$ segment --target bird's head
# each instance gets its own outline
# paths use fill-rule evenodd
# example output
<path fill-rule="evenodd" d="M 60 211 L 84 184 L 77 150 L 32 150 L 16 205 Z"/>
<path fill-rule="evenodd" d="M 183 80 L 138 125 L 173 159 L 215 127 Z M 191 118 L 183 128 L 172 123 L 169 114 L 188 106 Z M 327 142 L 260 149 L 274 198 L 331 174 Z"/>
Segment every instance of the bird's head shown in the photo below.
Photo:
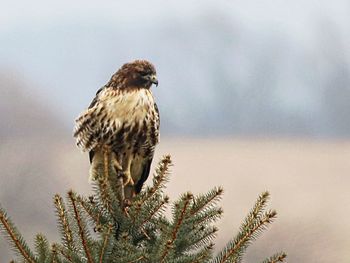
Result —
<path fill-rule="evenodd" d="M 145 60 L 136 60 L 129 63 L 124 64 L 112 77 L 110 84 L 115 87 L 122 89 L 143 88 L 148 89 L 154 84 L 158 87 L 158 81 L 155 68 L 151 63 Z"/>

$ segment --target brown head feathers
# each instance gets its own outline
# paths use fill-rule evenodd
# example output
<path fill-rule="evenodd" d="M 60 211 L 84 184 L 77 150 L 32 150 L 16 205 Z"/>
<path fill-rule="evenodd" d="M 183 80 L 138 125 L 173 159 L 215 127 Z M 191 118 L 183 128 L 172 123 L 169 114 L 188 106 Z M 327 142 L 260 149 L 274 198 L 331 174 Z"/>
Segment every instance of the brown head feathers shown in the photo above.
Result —
<path fill-rule="evenodd" d="M 158 85 L 158 80 L 157 80 L 155 67 L 151 63 L 146 60 L 137 60 L 124 64 L 111 78 L 111 79 L 106 86 L 115 88 L 120 89 L 133 89 L 144 88 L 149 89 L 153 83 L 154 84 Z"/>

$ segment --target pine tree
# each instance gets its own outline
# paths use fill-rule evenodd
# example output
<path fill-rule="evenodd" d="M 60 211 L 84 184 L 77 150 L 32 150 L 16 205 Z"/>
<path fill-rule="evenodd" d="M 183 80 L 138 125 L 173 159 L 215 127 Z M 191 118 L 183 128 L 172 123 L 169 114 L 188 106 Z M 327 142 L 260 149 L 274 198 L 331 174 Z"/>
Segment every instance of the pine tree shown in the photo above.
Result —
<path fill-rule="evenodd" d="M 277 215 L 274 210 L 266 210 L 269 193 L 265 192 L 260 195 L 252 209 L 244 220 L 238 233 L 218 254 L 213 251 L 213 242 L 218 230 L 213 224 L 222 216 L 223 210 L 217 206 L 223 194 L 223 189 L 219 187 L 214 188 L 207 193 L 196 196 L 188 192 L 181 195 L 179 199 L 172 204 L 164 192 L 166 184 L 169 178 L 169 169 L 172 164 L 169 156 L 165 156 L 160 162 L 153 177 L 152 185 L 146 188 L 130 202 L 124 200 L 120 194 L 122 187 L 117 176 L 110 167 L 108 157 L 100 171 L 100 175 L 93 185 L 94 195 L 87 197 L 82 196 L 71 190 L 67 192 L 66 201 L 58 194 L 54 196 L 54 202 L 58 223 L 58 227 L 61 239 L 60 243 L 50 243 L 44 235 L 38 234 L 35 238 L 35 248 L 34 253 L 29 247 L 2 207 L 0 205 L 0 230 L 9 241 L 17 255 L 19 261 L 34 263 L 100 263 L 104 262 L 137 263 L 163 263 L 167 262 L 176 263 L 196 263 L 208 262 L 213 263 L 240 262 L 248 246 L 270 225 Z M 286 254 L 282 252 L 265 259 L 262 263 L 284 262 Z M 165 212 L 170 205 L 172 213 L 171 219 L 166 217 Z"/>

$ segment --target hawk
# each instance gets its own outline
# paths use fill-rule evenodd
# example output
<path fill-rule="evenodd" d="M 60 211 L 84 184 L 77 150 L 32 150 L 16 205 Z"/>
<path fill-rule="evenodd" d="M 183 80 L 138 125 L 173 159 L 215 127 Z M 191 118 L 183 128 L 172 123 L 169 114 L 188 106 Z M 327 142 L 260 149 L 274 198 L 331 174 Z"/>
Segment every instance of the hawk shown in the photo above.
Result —
<path fill-rule="evenodd" d="M 158 85 L 155 67 L 149 62 L 145 60 L 138 60 L 124 64 L 111 78 L 107 84 L 97 91 L 96 95 L 87 110 L 82 113 L 76 120 L 74 136 L 76 139 L 76 144 L 84 151 L 88 151 L 91 165 L 90 170 L 90 178 L 95 180 L 98 175 L 96 171 L 97 166 L 103 162 L 103 151 L 107 149 L 113 156 L 114 166 L 120 173 L 123 177 L 123 182 L 125 193 L 125 198 L 130 198 L 141 191 L 143 185 L 149 175 L 156 144 L 159 142 L 159 128 L 160 122 L 158 109 L 150 89 L 153 84 Z"/>

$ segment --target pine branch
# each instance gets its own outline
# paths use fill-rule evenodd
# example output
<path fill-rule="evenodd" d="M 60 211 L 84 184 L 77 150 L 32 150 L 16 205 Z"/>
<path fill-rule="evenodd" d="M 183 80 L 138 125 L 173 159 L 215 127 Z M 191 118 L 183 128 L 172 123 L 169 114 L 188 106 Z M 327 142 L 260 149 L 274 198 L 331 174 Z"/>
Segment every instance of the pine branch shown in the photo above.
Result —
<path fill-rule="evenodd" d="M 140 193 L 139 197 L 136 199 L 134 203 L 136 208 L 134 209 L 136 210 L 135 217 L 137 217 L 140 211 L 144 204 L 145 203 L 149 200 L 157 193 L 162 190 L 163 187 L 165 187 L 165 183 L 167 182 L 169 174 L 169 169 L 172 164 L 171 158 L 170 155 L 165 155 L 159 163 L 156 169 L 156 173 L 153 177 L 153 185 L 152 187 L 148 187 L 144 192 L 145 193 Z"/>
<path fill-rule="evenodd" d="M 191 210 L 191 215 L 194 215 L 208 208 L 210 208 L 211 205 L 213 205 L 220 200 L 223 193 L 223 188 L 221 187 L 217 187 L 207 193 L 208 194 L 198 196 L 194 198 L 193 204 Z"/>
<path fill-rule="evenodd" d="M 266 191 L 259 195 L 259 196 L 257 200 L 254 205 L 253 209 L 252 209 L 244 220 L 244 222 L 241 227 L 241 231 L 244 231 L 245 229 L 249 229 L 250 225 L 254 224 L 254 222 L 260 218 L 265 208 L 270 195 L 269 192 Z"/>
<path fill-rule="evenodd" d="M 74 191 L 69 191 L 68 194 L 68 196 L 70 200 L 73 207 L 76 222 L 79 228 L 79 232 L 81 240 L 85 253 L 87 257 L 88 263 L 93 263 L 93 261 L 90 250 L 88 244 L 88 240 L 87 240 L 85 232 L 86 232 L 85 227 L 83 224 L 81 217 L 76 204 L 76 200 L 75 193 L 72 192 Z"/>
<path fill-rule="evenodd" d="M 102 215 L 101 211 L 98 210 L 97 207 L 93 202 L 94 201 L 88 201 L 83 197 L 79 195 L 77 195 L 76 198 L 76 200 L 81 206 L 89 216 L 90 219 L 94 222 L 96 226 L 100 224 L 100 222 Z"/>
<path fill-rule="evenodd" d="M 118 203 L 120 207 L 124 205 L 123 203 L 124 199 L 123 178 L 119 176 L 119 172 L 116 170 L 115 165 L 120 166 L 114 156 L 113 152 L 110 152 L 110 149 L 102 149 L 102 151 L 98 153 L 98 157 L 102 160 L 98 165 L 94 166 L 94 172 L 96 180 L 93 181 L 93 188 L 96 195 L 96 200 L 98 204 L 102 211 L 107 211 L 109 215 L 113 215 L 115 211 L 113 211 L 113 204 Z"/>
<path fill-rule="evenodd" d="M 170 262 L 174 263 L 204 263 L 211 259 L 213 247 L 214 247 L 214 244 L 210 243 L 210 244 L 206 246 L 200 250 L 192 254 L 184 254 L 174 259 L 176 260 Z"/>
<path fill-rule="evenodd" d="M 127 263 L 135 263 L 140 261 L 146 258 L 144 257 L 146 256 L 141 256 L 136 259 L 130 261 Z"/>
<path fill-rule="evenodd" d="M 173 247 L 173 244 L 177 237 L 179 229 L 185 218 L 185 215 L 187 211 L 193 196 L 191 193 L 187 193 L 182 197 L 180 202 L 177 204 L 175 204 L 175 208 L 177 206 L 174 216 L 178 218 L 174 221 L 174 227 L 172 231 L 171 232 L 171 237 L 166 243 L 165 249 L 162 256 L 161 255 L 160 263 L 165 262 L 167 256 L 169 252 Z M 183 204 L 182 208 L 179 207 L 182 202 Z M 178 217 L 177 217 L 177 213 L 180 213 Z"/>
<path fill-rule="evenodd" d="M 75 262 L 74 262 L 72 257 L 71 253 L 68 252 L 70 251 L 67 251 L 62 247 L 58 245 L 55 245 L 55 250 L 57 254 L 60 253 L 67 261 L 71 263 L 77 263 Z"/>
<path fill-rule="evenodd" d="M 53 263 L 61 263 L 61 261 L 58 255 L 58 251 L 55 242 L 53 245 L 52 243 L 51 250 L 51 254 L 49 259 L 48 262 Z"/>
<path fill-rule="evenodd" d="M 37 234 L 35 240 L 35 248 L 38 260 L 38 262 L 45 262 L 43 261 L 49 257 L 50 248 L 49 250 L 49 243 L 47 239 L 44 235 L 40 234 Z"/>
<path fill-rule="evenodd" d="M 64 260 L 64 262 L 77 263 L 83 263 L 81 255 L 80 255 L 77 253 L 73 253 L 66 248 L 59 244 L 54 243 L 53 246 L 54 249 L 56 253 L 56 257 L 59 259 L 61 259 L 60 255 L 61 256 L 62 256 Z"/>
<path fill-rule="evenodd" d="M 140 227 L 142 228 L 146 223 L 150 222 L 152 218 L 154 218 L 157 214 L 158 213 L 162 211 L 163 206 L 169 202 L 169 197 L 167 196 L 163 198 L 165 199 L 160 200 L 153 209 L 148 211 L 148 217 L 141 222 Z"/>
<path fill-rule="evenodd" d="M 57 194 L 54 197 L 54 204 L 56 209 L 56 213 L 58 218 L 58 223 L 60 232 L 62 237 L 62 241 L 64 245 L 65 246 L 71 251 L 76 251 L 73 240 L 73 236 L 68 217 L 67 213 L 62 197 Z"/>
<path fill-rule="evenodd" d="M 168 180 L 170 166 L 172 166 L 172 162 L 171 157 L 170 155 L 165 155 L 161 160 L 156 168 L 156 174 L 153 178 L 153 187 L 156 191 L 161 189 L 165 187 L 165 184 Z"/>
<path fill-rule="evenodd" d="M 218 233 L 218 228 L 214 226 L 215 227 L 210 227 L 204 228 L 206 227 L 201 227 L 193 234 L 192 234 L 190 239 L 191 241 L 188 245 L 186 249 L 186 251 L 188 251 L 201 248 L 202 247 L 207 244 L 211 244 L 210 243 L 216 236 L 217 231 Z"/>
<path fill-rule="evenodd" d="M 104 211 L 107 213 L 106 217 L 110 217 L 114 215 L 119 214 L 122 208 L 122 204 L 111 186 L 111 182 L 107 180 L 101 179 L 100 179 L 95 182 L 94 187 L 94 191 L 96 192 L 96 196 L 97 206 L 100 207 L 102 212 Z M 117 176 L 111 176 L 114 178 Z"/>
<path fill-rule="evenodd" d="M 187 193 L 182 199 L 182 200 L 184 203 L 184 204 L 181 210 L 181 213 L 176 222 L 176 224 L 174 230 L 172 231 L 172 235 L 171 244 L 176 239 L 178 232 L 179 229 L 185 218 L 185 215 L 190 202 L 193 197 L 194 196 L 190 193 Z"/>
<path fill-rule="evenodd" d="M 213 244 L 209 244 L 209 245 L 205 247 L 205 248 L 198 252 L 198 254 L 189 262 L 192 263 L 201 263 L 208 262 L 208 260 L 210 260 L 212 256 L 212 253 L 214 245 Z"/>
<path fill-rule="evenodd" d="M 271 223 L 274 218 L 275 218 L 277 214 L 274 210 L 265 213 L 258 221 L 250 225 L 250 228 L 245 230 L 244 232 L 240 232 L 233 242 L 230 242 L 221 254 L 218 255 L 214 262 L 217 263 L 231 262 L 235 259 L 239 260 L 242 254 L 250 241 L 255 240 L 257 236 L 261 231 L 265 229 L 267 225 Z"/>
<path fill-rule="evenodd" d="M 97 181 L 97 188 L 95 188 L 95 192 L 98 194 L 99 198 L 99 200 L 104 208 L 110 213 L 108 214 L 113 214 L 112 207 L 112 200 L 111 193 L 108 181 L 107 180 L 99 179 Z"/>
<path fill-rule="evenodd" d="M 19 233 L 17 229 L 6 214 L 0 205 L 0 231 L 4 233 L 8 238 L 10 242 L 13 246 L 13 249 L 20 254 L 23 258 L 24 259 L 30 263 L 35 263 L 36 259 L 32 252 L 30 250 L 28 246 Z"/>
<path fill-rule="evenodd" d="M 255 236 L 256 232 L 260 229 L 262 229 L 266 226 L 264 225 L 271 223 L 271 220 L 276 217 L 276 212 L 274 211 L 270 211 L 272 212 L 267 212 L 263 218 L 261 219 L 248 231 L 247 232 L 242 238 L 238 240 L 232 250 L 232 254 L 235 251 L 239 250 L 240 248 L 244 246 L 245 243 L 251 239 L 255 239 L 257 237 Z"/>
<path fill-rule="evenodd" d="M 110 259 L 115 259 L 119 260 L 116 262 L 133 262 L 133 261 L 137 262 L 147 258 L 148 253 L 147 252 L 143 246 L 135 246 L 132 241 L 132 237 L 127 233 L 125 232 L 121 234 L 121 238 L 114 244 Z M 145 262 L 150 262 L 146 260 L 145 260 Z"/>
<path fill-rule="evenodd" d="M 105 261 L 103 261 L 105 254 L 107 245 L 110 238 L 112 227 L 110 224 L 107 228 L 107 230 L 104 236 L 103 242 L 101 248 L 99 259 L 99 263 L 103 263 Z"/>
<path fill-rule="evenodd" d="M 137 236 L 137 232 L 140 232 L 141 235 L 135 238 L 134 240 L 139 242 L 145 238 L 149 240 L 155 239 L 160 230 L 159 217 L 162 216 L 165 211 L 167 202 L 169 204 L 169 197 L 165 196 L 164 198 L 159 197 L 152 202 L 147 202 L 142 209 L 142 211 L 136 219 L 132 213 L 130 218 L 132 218 L 131 222 L 131 229 Z M 130 212 L 136 212 L 135 211 Z"/>
<path fill-rule="evenodd" d="M 197 254 L 191 261 L 190 263 L 201 263 L 206 262 L 210 259 L 212 255 L 212 251 L 214 247 L 214 245 L 215 244 L 211 243 L 205 247 L 200 251 Z"/>
<path fill-rule="evenodd" d="M 77 195 L 76 198 L 78 204 L 82 207 L 84 211 L 88 216 L 89 222 L 91 226 L 94 230 L 96 232 L 100 232 L 100 229 L 104 226 L 102 225 L 108 224 L 110 216 L 103 211 L 103 207 L 99 207 L 98 205 L 99 204 L 94 201 L 94 197 L 90 195 L 89 199 L 86 198 L 79 195 Z"/>
<path fill-rule="evenodd" d="M 285 260 L 287 256 L 284 252 L 279 252 L 281 253 L 276 253 L 276 254 L 268 258 L 261 262 L 262 263 L 273 263 L 284 262 L 284 260 Z"/>
<path fill-rule="evenodd" d="M 222 208 L 210 208 L 212 209 L 208 209 L 199 214 L 195 216 L 193 216 L 189 219 L 189 223 L 191 223 L 197 226 L 206 225 L 212 222 L 214 222 L 218 220 L 222 216 L 223 212 Z"/>

